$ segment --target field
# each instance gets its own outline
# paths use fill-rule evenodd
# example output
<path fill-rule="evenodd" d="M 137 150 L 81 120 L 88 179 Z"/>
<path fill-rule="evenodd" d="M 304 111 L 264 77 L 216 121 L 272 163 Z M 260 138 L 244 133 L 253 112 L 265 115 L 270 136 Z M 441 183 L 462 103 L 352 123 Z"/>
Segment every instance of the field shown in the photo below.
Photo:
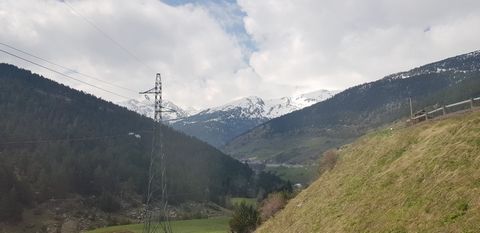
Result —
<path fill-rule="evenodd" d="M 302 167 L 288 167 L 284 166 L 272 167 L 267 167 L 266 170 L 275 174 L 281 178 L 285 180 L 290 180 L 293 184 L 300 183 L 304 185 L 306 184 L 310 184 L 316 177 L 318 173 L 318 167 L 313 165 L 314 166 L 310 166 L 306 165 Z"/>
<path fill-rule="evenodd" d="M 248 205 L 255 207 L 257 206 L 257 203 L 256 198 L 250 198 L 234 197 L 235 198 L 231 198 L 230 201 L 232 206 L 241 204 L 243 202 Z"/>
<path fill-rule="evenodd" d="M 229 228 L 228 224 L 229 218 L 227 217 L 219 217 L 217 218 L 191 220 L 173 221 L 172 224 L 173 231 L 177 233 L 227 233 Z M 89 233 L 142 233 L 143 224 L 134 224 L 132 225 L 116 226 L 98 229 L 86 232 Z"/>

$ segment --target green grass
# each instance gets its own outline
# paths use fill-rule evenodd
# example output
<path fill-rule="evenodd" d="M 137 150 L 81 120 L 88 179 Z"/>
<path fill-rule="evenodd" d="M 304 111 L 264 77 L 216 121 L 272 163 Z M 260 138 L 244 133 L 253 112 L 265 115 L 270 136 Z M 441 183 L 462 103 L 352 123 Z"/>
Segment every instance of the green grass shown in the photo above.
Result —
<path fill-rule="evenodd" d="M 173 221 L 172 224 L 173 231 L 176 233 L 227 233 L 229 229 L 228 223 L 229 219 L 228 217 L 219 217 L 217 218 L 203 219 L 193 220 L 189 220 Z M 141 233 L 143 228 L 143 224 L 135 224 L 131 225 L 117 226 L 103 228 L 90 231 L 86 233 Z"/>
<path fill-rule="evenodd" d="M 305 156 L 315 154 L 314 158 L 318 156 L 315 151 L 313 154 L 310 150 L 320 149 L 324 144 L 320 142 L 314 144 L 316 146 L 310 147 L 312 141 L 322 141 L 321 138 L 294 137 L 296 138 L 289 138 L 286 140 L 283 138 L 275 138 L 261 139 L 257 141 L 252 141 L 245 145 L 241 144 L 241 145 L 234 144 L 230 145 L 225 150 L 234 157 L 241 158 L 254 158 L 257 160 L 268 160 L 272 162 L 280 163 L 289 161 L 295 163 L 305 162 Z"/>
<path fill-rule="evenodd" d="M 277 163 L 284 163 L 286 162 L 296 164 L 310 164 L 313 162 L 317 162 L 321 156 L 323 151 L 336 148 L 344 144 L 352 141 L 353 136 L 346 137 L 326 136 L 297 135 L 293 136 L 285 136 L 279 135 L 277 136 L 256 138 L 256 140 L 250 141 L 247 143 L 234 141 L 226 146 L 224 149 L 227 153 L 238 159 L 254 158 L 259 161 L 264 160 Z"/>
<path fill-rule="evenodd" d="M 314 180 L 318 173 L 318 166 L 313 165 L 313 166 L 306 165 L 303 167 L 288 167 L 284 166 L 272 167 L 267 167 L 266 170 L 275 174 L 284 180 L 288 180 L 292 182 L 293 184 L 298 183 L 304 184 L 309 184 Z"/>
<path fill-rule="evenodd" d="M 410 127 L 402 127 L 387 131 L 379 131 L 368 134 L 340 151 L 338 163 L 333 169 L 322 174 L 315 182 L 289 202 L 285 208 L 273 218 L 262 225 L 256 232 L 263 233 L 358 232 L 480 232 L 480 174 L 480 146 L 477 141 L 480 136 L 480 113 L 476 112 L 444 119 L 426 122 Z"/>
<path fill-rule="evenodd" d="M 257 202 L 256 198 L 246 198 L 238 197 L 234 197 L 230 199 L 230 202 L 232 206 L 239 205 L 243 202 L 244 203 L 247 205 L 251 205 L 251 206 L 255 207 L 257 206 Z"/>

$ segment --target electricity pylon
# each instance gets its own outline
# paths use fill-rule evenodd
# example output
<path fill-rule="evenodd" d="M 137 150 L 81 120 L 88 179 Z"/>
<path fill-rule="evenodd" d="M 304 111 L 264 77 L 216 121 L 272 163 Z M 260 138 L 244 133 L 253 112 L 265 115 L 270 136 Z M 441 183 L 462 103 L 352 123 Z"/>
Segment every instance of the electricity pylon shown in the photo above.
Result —
<path fill-rule="evenodd" d="M 154 130 L 152 138 L 152 149 L 150 157 L 149 170 L 148 174 L 146 202 L 144 227 L 143 228 L 143 233 L 156 233 L 160 231 L 167 233 L 173 233 L 169 220 L 168 205 L 167 178 L 166 169 L 166 157 L 163 150 L 164 146 L 164 141 L 161 124 L 162 118 L 162 112 L 168 112 L 163 110 L 162 101 L 162 82 L 160 73 L 156 73 L 155 87 L 147 91 L 139 93 L 144 95 L 152 94 L 155 96 L 154 111 Z M 161 191 L 160 209 L 156 211 L 153 201 L 155 193 Z M 160 188 L 158 188 L 157 177 L 157 162 L 158 156 L 160 159 Z"/>

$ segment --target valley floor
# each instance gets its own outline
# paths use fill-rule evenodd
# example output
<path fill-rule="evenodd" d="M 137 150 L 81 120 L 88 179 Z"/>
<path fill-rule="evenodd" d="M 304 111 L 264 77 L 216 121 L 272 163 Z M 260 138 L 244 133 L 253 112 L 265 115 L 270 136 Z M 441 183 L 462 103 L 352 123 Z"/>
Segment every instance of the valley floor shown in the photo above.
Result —
<path fill-rule="evenodd" d="M 229 228 L 228 223 L 230 217 L 216 217 L 218 218 L 201 219 L 195 220 L 191 220 L 173 221 L 172 224 L 173 231 L 177 233 L 227 233 Z M 134 224 L 132 225 L 116 226 L 98 229 L 85 232 L 88 233 L 141 233 L 143 228 L 143 224 Z"/>

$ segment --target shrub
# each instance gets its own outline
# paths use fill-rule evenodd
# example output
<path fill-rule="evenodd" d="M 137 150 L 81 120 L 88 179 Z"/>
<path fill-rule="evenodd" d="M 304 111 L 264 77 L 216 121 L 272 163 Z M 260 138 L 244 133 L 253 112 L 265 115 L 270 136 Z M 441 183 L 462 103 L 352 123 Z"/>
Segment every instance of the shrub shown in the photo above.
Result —
<path fill-rule="evenodd" d="M 324 152 L 319 162 L 319 175 L 323 174 L 325 172 L 334 168 L 337 162 L 338 156 L 335 150 L 329 150 L 325 152 Z"/>
<path fill-rule="evenodd" d="M 283 208 L 287 203 L 288 198 L 286 193 L 284 192 L 276 192 L 278 193 L 273 193 L 268 196 L 262 203 L 260 210 L 260 216 L 262 221 L 266 221 L 267 220 Z"/>
<path fill-rule="evenodd" d="M 233 216 L 229 223 L 231 232 L 234 233 L 249 233 L 253 232 L 260 223 L 260 219 L 259 212 L 253 206 L 245 204 L 243 201 L 241 204 L 235 206 Z"/>

